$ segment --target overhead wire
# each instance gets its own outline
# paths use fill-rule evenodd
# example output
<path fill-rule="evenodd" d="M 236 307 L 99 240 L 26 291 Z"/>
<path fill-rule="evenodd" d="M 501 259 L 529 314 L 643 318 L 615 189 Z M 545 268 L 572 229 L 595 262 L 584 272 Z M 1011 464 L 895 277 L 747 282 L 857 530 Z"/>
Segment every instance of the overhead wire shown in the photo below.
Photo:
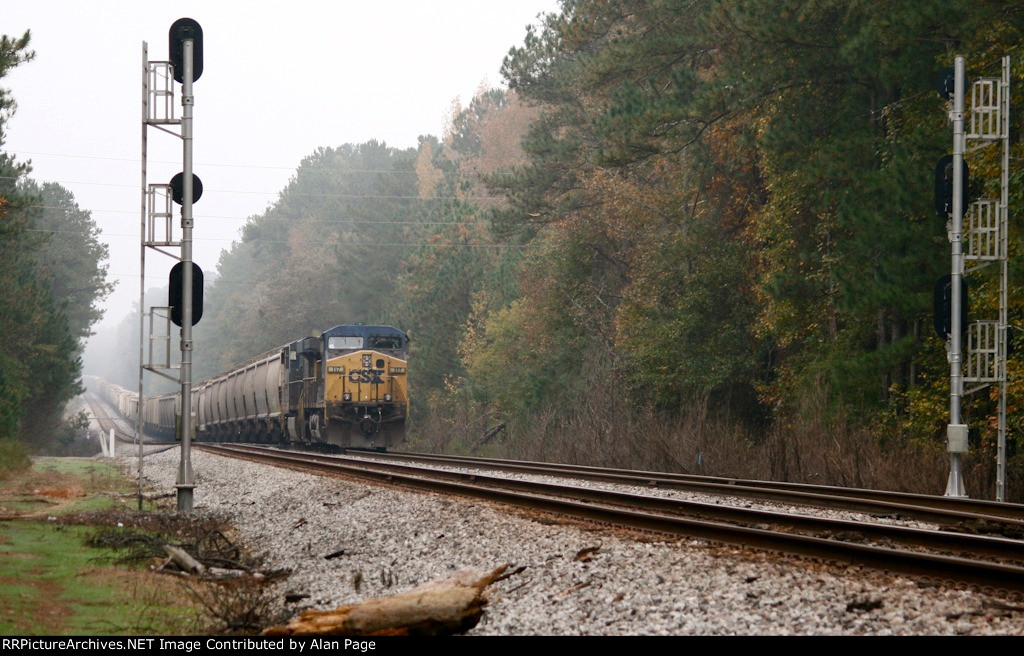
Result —
<path fill-rule="evenodd" d="M 429 226 L 464 226 L 475 225 L 474 221 L 449 222 L 441 221 L 383 221 L 352 219 L 323 219 L 308 217 L 305 220 L 315 223 L 321 223 L 330 225 L 353 224 L 384 225 Z M 197 220 L 212 219 L 220 219 L 244 221 L 251 220 L 253 216 L 194 214 L 193 218 Z M 138 216 L 140 210 L 124 210 L 97 209 L 81 211 L 93 213 L 130 214 Z M 60 206 L 44 205 L 26 205 L 24 209 L 60 210 L 68 209 Z M 287 222 L 292 223 L 295 219 L 280 217 L 263 216 L 258 218 L 263 221 Z"/>
<path fill-rule="evenodd" d="M 356 242 L 337 241 L 326 244 L 333 246 L 412 247 L 456 247 L 479 248 L 523 248 L 524 244 L 502 243 L 469 243 L 427 241 L 407 242 Z M 69 234 L 79 236 L 89 234 L 85 231 L 71 230 L 23 229 L 24 232 L 51 234 Z M 240 242 L 238 238 L 197 237 L 193 237 L 193 241 L 228 242 Z M 118 237 L 138 239 L 138 234 L 109 233 L 103 232 L 104 237 Z M 260 239 L 259 244 L 289 244 L 291 240 Z"/>
<path fill-rule="evenodd" d="M 424 201 L 433 200 L 483 201 L 503 200 L 503 197 L 491 196 L 470 196 L 464 197 L 454 196 L 435 196 L 372 194 L 314 194 L 295 192 L 288 192 L 289 196 L 313 198 L 342 198 L 365 199 L 414 200 Z M 104 183 L 98 182 L 58 180 L 33 180 L 38 183 L 45 183 L 49 182 L 61 185 L 80 185 L 139 189 L 137 184 Z M 261 191 L 204 189 L 204 193 L 213 193 L 278 196 L 283 192 L 269 192 Z M 0 176 L 0 180 L 21 180 L 22 176 Z"/>
<path fill-rule="evenodd" d="M 282 170 L 297 172 L 300 168 L 305 171 L 326 171 L 334 173 L 371 174 L 416 174 L 416 170 L 382 169 L 352 169 L 342 170 L 335 167 L 319 166 L 303 166 L 300 161 L 299 166 L 274 166 L 270 165 L 196 162 L 194 166 L 205 167 L 234 168 L 243 169 Z M 141 160 L 137 158 L 122 158 L 106 156 L 98 156 L 52 153 L 29 151 L 18 151 L 11 154 L 18 155 L 29 155 L 59 157 L 75 159 L 88 159 L 106 161 L 116 161 L 140 164 Z M 179 165 L 181 160 L 157 160 L 149 159 L 147 163 Z M 512 174 L 508 172 L 496 171 L 495 174 L 500 175 Z"/>

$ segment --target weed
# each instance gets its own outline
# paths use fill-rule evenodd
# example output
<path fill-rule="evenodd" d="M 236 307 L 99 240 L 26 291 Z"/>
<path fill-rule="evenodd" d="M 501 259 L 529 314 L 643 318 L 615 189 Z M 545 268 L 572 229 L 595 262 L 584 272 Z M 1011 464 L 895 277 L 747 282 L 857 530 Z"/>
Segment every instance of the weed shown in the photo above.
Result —
<path fill-rule="evenodd" d="M 195 581 L 187 583 L 187 590 L 192 600 L 204 609 L 207 617 L 212 620 L 212 625 L 207 628 L 209 632 L 232 634 L 256 633 L 268 626 L 281 623 L 285 620 L 276 602 L 275 586 L 282 577 L 246 573 L 238 576 Z"/>
<path fill-rule="evenodd" d="M 800 408 L 766 428 L 755 429 L 723 412 L 712 412 L 707 399 L 694 399 L 671 416 L 652 408 L 633 405 L 607 382 L 595 381 L 590 393 L 571 407 L 549 407 L 528 416 L 503 417 L 507 435 L 484 444 L 480 438 L 487 408 L 452 401 L 417 424 L 418 434 L 412 447 L 449 453 L 479 453 L 498 457 L 747 478 L 931 493 L 942 493 L 949 460 L 941 446 L 891 438 L 884 442 L 868 427 L 856 424 L 829 406 L 826 390 L 820 388 L 807 394 Z M 980 449 L 965 462 L 968 468 L 988 458 Z M 973 497 L 984 492 L 980 487 L 969 490 Z"/>
<path fill-rule="evenodd" d="M 3 480 L 14 474 L 20 473 L 26 471 L 31 465 L 31 461 L 27 447 L 19 441 L 12 439 L 0 439 L 0 480 Z"/>

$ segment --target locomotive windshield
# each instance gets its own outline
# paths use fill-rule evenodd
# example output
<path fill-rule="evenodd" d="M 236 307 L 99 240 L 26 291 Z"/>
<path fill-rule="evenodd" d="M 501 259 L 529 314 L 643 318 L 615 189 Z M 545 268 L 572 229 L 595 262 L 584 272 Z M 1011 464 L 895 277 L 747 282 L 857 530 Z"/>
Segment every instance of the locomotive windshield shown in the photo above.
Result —
<path fill-rule="evenodd" d="M 368 348 L 380 350 L 397 350 L 402 348 L 402 342 L 401 337 L 394 335 L 371 335 L 368 339 Z"/>
<path fill-rule="evenodd" d="M 365 348 L 377 350 L 398 350 L 402 349 L 402 338 L 397 335 L 371 335 L 365 339 L 361 336 L 336 336 L 329 336 L 327 347 L 330 350 L 355 350 Z"/>
<path fill-rule="evenodd" d="M 333 350 L 344 350 L 359 349 L 363 348 L 363 337 L 359 336 L 330 336 L 328 339 L 328 349 Z"/>
<path fill-rule="evenodd" d="M 323 333 L 324 345 L 333 357 L 342 353 L 363 350 L 372 350 L 390 353 L 404 357 L 407 353 L 409 343 L 406 334 L 390 326 L 368 326 L 363 324 L 338 325 Z"/>

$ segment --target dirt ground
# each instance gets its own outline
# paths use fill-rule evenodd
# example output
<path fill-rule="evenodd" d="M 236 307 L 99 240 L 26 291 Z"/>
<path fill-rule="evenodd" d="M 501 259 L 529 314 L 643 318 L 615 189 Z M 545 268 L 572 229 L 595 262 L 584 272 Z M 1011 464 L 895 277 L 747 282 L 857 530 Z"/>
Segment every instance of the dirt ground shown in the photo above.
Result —
<path fill-rule="evenodd" d="M 85 546 L 106 532 L 124 535 L 162 535 L 171 540 L 187 541 L 210 526 L 162 509 L 137 511 L 137 500 L 129 482 L 116 469 L 99 460 L 67 458 L 39 458 L 31 470 L 0 480 L 0 635 L 146 635 L 203 631 L 184 578 L 154 572 L 161 559 L 144 557 L 133 562 L 120 562 L 125 553 L 108 546 Z"/>

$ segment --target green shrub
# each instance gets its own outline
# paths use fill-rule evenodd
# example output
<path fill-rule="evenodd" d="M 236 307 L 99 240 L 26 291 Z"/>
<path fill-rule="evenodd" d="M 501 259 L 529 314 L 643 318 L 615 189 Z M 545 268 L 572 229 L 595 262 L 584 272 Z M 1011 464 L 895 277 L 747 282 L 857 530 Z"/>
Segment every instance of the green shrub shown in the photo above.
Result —
<path fill-rule="evenodd" d="M 0 439 L 0 479 L 4 478 L 12 474 L 22 472 L 26 470 L 30 467 L 31 463 L 27 447 L 19 441 L 12 439 Z"/>

